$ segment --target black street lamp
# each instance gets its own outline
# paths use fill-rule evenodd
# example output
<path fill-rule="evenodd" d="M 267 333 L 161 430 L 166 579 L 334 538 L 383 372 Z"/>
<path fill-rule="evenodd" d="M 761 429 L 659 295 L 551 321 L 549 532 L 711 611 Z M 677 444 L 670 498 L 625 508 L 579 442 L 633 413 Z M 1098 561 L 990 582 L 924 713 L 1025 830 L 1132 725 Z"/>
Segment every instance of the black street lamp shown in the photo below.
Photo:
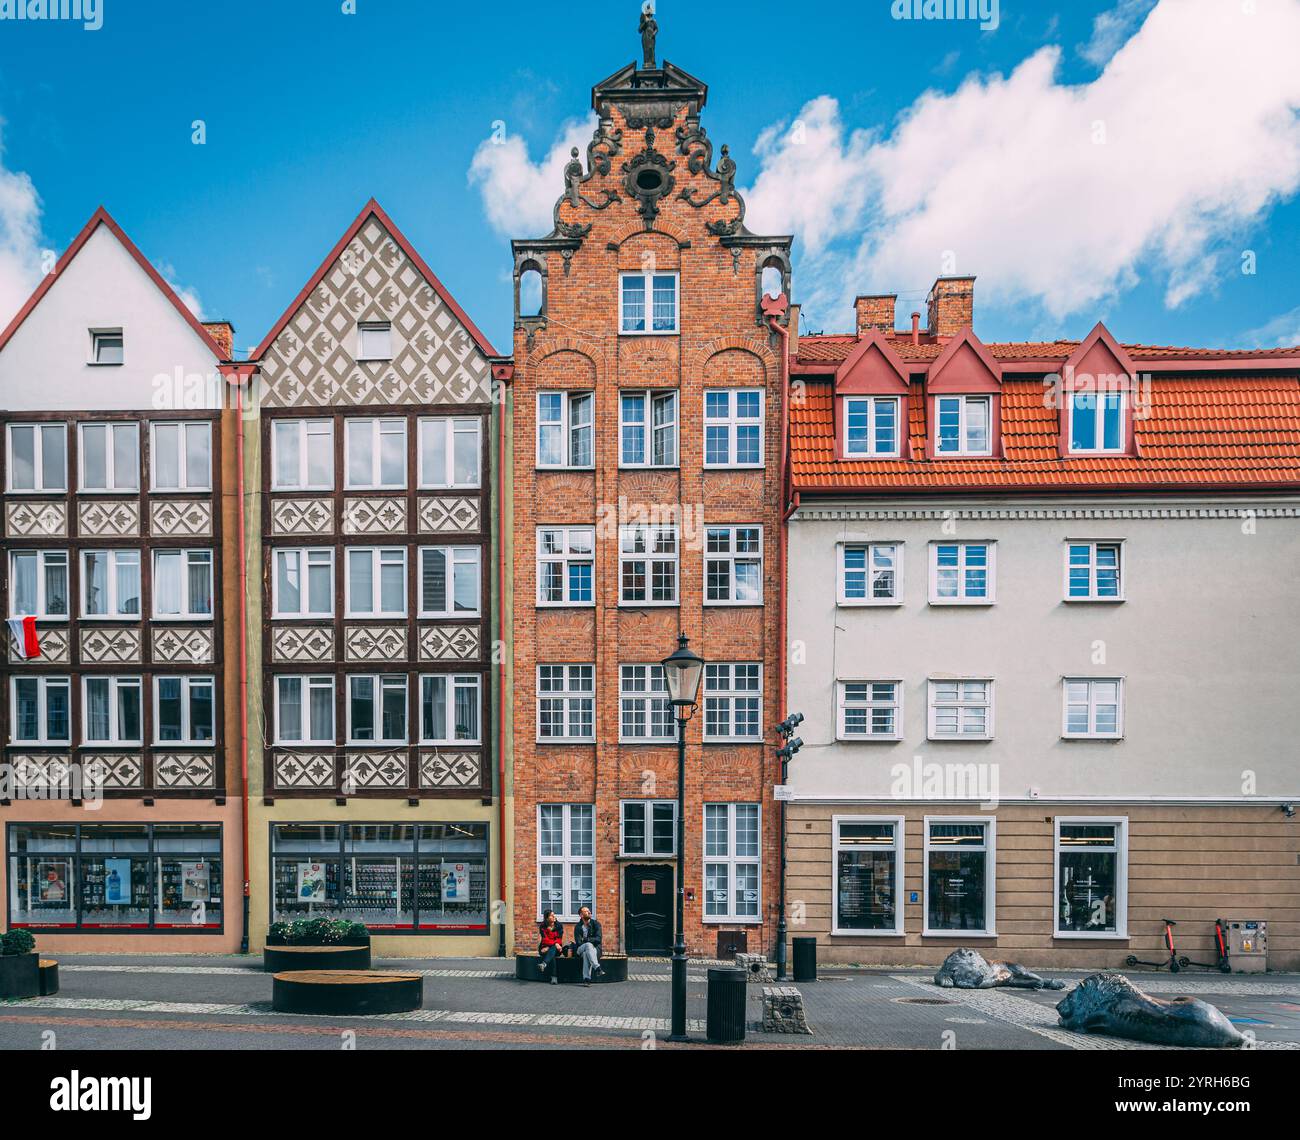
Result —
<path fill-rule="evenodd" d="M 676 932 L 671 961 L 671 1033 L 668 1040 L 675 1042 L 687 1041 L 686 993 L 687 955 L 684 930 L 685 864 L 684 848 L 686 724 L 696 709 L 696 700 L 704 666 L 703 659 L 691 652 L 686 635 L 679 635 L 678 649 L 662 662 L 669 696 L 678 723 L 678 763 L 676 829 Z"/>
<path fill-rule="evenodd" d="M 787 953 L 786 886 L 787 870 L 786 823 L 786 801 L 784 793 L 780 803 L 780 822 L 779 909 L 776 952 L 777 980 L 782 981 L 786 979 Z M 776 729 L 786 744 L 776 752 L 781 764 L 781 783 L 784 790 L 788 782 L 789 763 L 804 745 L 802 739 L 793 735 L 796 728 L 804 719 L 803 713 L 792 713 Z"/>

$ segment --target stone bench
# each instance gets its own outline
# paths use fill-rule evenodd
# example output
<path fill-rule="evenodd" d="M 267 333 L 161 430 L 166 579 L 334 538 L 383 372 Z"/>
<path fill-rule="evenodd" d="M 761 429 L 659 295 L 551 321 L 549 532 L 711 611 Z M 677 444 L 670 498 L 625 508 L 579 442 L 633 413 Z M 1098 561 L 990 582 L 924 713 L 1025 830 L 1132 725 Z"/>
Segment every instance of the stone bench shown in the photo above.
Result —
<path fill-rule="evenodd" d="M 748 984 L 764 984 L 774 982 L 773 968 L 768 962 L 764 954 L 736 953 L 734 960 L 735 967 L 746 971 Z"/>
<path fill-rule="evenodd" d="M 423 977 L 417 974 L 383 973 L 341 970 L 286 971 L 273 975 L 273 1008 L 275 1012 L 319 1015 L 356 1016 L 411 1012 L 421 1007 L 423 996 Z"/>
<path fill-rule="evenodd" d="M 791 986 L 764 986 L 762 992 L 763 1013 L 762 1030 L 768 1032 L 812 1035 L 812 1031 L 806 1020 L 802 994 L 798 988 Z"/>
<path fill-rule="evenodd" d="M 627 956 L 610 954 L 600 956 L 600 964 L 605 973 L 603 978 L 593 977 L 593 984 L 600 984 L 627 981 L 628 961 Z M 540 959 L 537 955 L 520 955 L 515 957 L 515 974 L 517 980 L 549 983 L 550 975 L 539 972 Z M 556 976 L 560 984 L 573 984 L 582 982 L 582 959 L 576 956 L 557 958 L 555 964 Z"/>

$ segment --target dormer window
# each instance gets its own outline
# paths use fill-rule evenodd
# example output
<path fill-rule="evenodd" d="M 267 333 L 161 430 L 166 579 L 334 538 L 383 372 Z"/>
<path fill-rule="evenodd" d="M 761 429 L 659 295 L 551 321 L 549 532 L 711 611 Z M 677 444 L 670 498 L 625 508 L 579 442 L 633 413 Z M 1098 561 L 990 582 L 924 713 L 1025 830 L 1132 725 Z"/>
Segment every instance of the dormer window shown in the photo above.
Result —
<path fill-rule="evenodd" d="M 843 398 L 844 423 L 844 453 L 845 457 L 894 458 L 899 456 L 899 442 L 900 398 L 892 396 L 856 396 Z"/>
<path fill-rule="evenodd" d="M 91 354 L 90 363 L 97 365 L 122 365 L 124 361 L 124 338 L 122 329 L 91 330 Z"/>
<path fill-rule="evenodd" d="M 359 340 L 358 361 L 383 361 L 392 359 L 391 330 L 391 322 L 367 322 L 359 324 Z"/>
<path fill-rule="evenodd" d="M 677 273 L 623 273 L 620 280 L 620 333 L 636 335 L 671 335 L 679 332 L 678 277 Z"/>
<path fill-rule="evenodd" d="M 1126 450 L 1125 427 L 1127 393 L 1117 390 L 1095 391 L 1077 391 L 1070 394 L 1069 407 L 1070 421 L 1069 428 L 1070 454 L 1091 454 L 1122 453 Z"/>
<path fill-rule="evenodd" d="M 947 456 L 986 456 L 991 454 L 991 413 L 992 397 L 988 395 L 953 395 L 937 397 L 936 402 L 936 421 L 935 454 Z"/>

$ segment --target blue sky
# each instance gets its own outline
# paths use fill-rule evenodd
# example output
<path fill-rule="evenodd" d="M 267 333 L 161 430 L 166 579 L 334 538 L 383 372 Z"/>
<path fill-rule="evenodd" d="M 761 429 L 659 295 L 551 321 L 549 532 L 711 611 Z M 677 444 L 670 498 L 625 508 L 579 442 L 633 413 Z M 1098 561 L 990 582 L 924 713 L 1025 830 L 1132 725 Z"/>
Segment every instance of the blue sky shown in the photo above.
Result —
<path fill-rule="evenodd" d="M 844 330 L 853 291 L 900 291 L 900 325 L 942 270 L 978 275 L 976 329 L 985 340 L 1083 334 L 1100 317 L 1125 341 L 1251 346 L 1300 341 L 1298 68 L 1275 66 L 1271 45 L 1294 30 L 1300 0 L 1259 0 L 1254 20 L 1213 27 L 1208 3 L 1235 10 L 1229 0 L 1184 0 L 1182 16 L 1151 0 L 1001 0 L 995 31 L 970 21 L 894 20 L 891 0 L 748 2 L 741 20 L 705 4 L 660 0 L 660 54 L 710 83 L 706 124 L 715 142 L 729 142 L 751 196 L 751 226 L 796 234 L 795 299 L 805 302 L 806 329 Z M 210 318 L 232 319 L 241 349 L 259 341 L 369 196 L 377 197 L 500 351 L 510 343 L 509 234 L 499 212 L 518 208 L 518 236 L 532 236 L 562 186 L 550 167 L 587 115 L 592 84 L 638 56 L 636 0 L 578 8 L 499 1 L 467 5 L 388 0 L 320 0 L 224 0 L 220 5 L 151 0 L 103 0 L 103 28 L 0 20 L 0 304 L 30 289 L 33 245 L 62 250 L 100 202 Z M 468 174 L 495 121 L 504 121 L 510 148 L 482 152 L 475 182 Z M 195 119 L 206 123 L 206 144 L 190 141 Z"/>

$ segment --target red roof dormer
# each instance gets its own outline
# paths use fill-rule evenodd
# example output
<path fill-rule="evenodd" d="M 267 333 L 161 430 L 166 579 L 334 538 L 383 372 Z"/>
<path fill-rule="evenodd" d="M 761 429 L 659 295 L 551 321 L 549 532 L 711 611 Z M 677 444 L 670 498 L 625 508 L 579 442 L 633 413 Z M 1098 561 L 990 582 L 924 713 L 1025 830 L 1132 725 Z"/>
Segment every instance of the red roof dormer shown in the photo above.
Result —
<path fill-rule="evenodd" d="M 1134 428 L 1135 420 L 1146 406 L 1137 370 L 1128 352 L 1115 339 L 1103 323 L 1099 322 L 1068 358 L 1057 376 L 1054 396 L 1058 419 L 1058 444 L 1060 457 L 1108 455 L 1140 456 Z"/>
<path fill-rule="evenodd" d="M 927 420 L 926 451 L 930 458 L 1004 457 L 1001 434 L 1001 395 L 1003 367 L 967 325 L 950 340 L 928 370 L 925 391 Z"/>
<path fill-rule="evenodd" d="M 909 379 L 907 368 L 882 331 L 872 328 L 861 336 L 848 356 L 836 369 L 834 381 L 834 411 L 836 454 L 839 459 L 911 457 L 907 418 Z M 868 408 L 868 430 L 872 441 L 868 451 L 850 450 L 848 436 L 849 417 L 847 407 L 851 399 L 857 409 Z M 893 399 L 892 419 L 893 449 L 876 451 L 874 441 L 880 437 L 876 430 L 878 412 L 889 412 L 885 402 Z M 887 430 L 889 420 L 881 419 L 881 431 Z"/>

